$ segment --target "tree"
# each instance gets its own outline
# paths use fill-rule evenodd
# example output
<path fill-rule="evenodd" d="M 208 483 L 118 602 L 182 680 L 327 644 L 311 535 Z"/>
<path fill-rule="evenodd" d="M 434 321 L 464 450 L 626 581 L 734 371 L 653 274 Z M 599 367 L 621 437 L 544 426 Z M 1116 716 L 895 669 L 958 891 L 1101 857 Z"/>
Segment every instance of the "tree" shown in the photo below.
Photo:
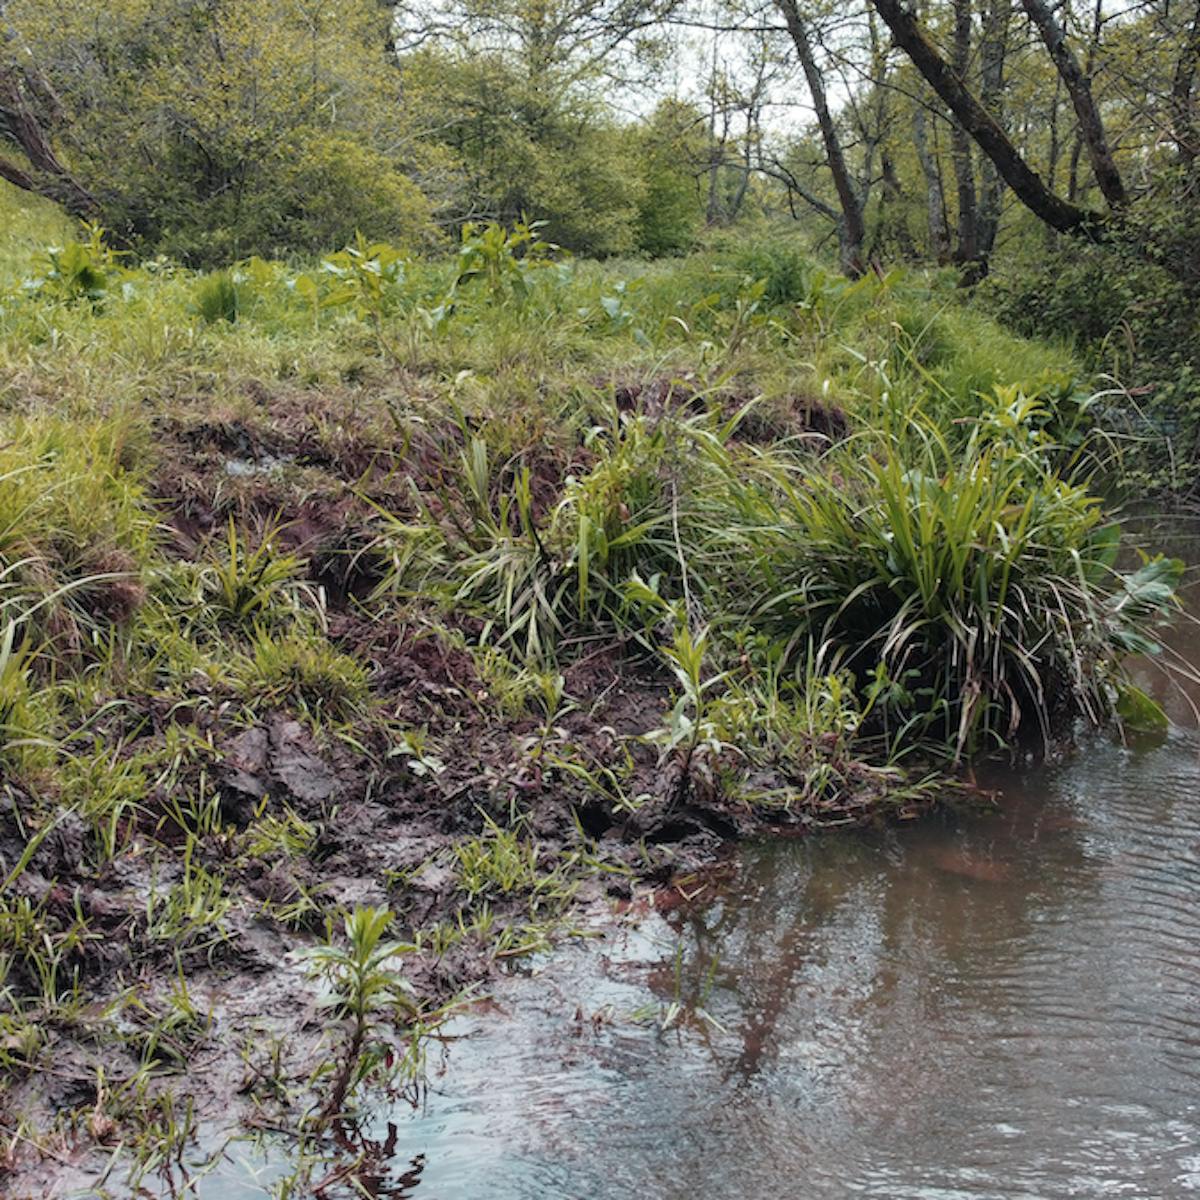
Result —
<path fill-rule="evenodd" d="M 1046 224 L 1061 232 L 1094 231 L 1100 223 L 1099 215 L 1053 193 L 1030 166 L 996 119 L 969 88 L 964 80 L 945 59 L 922 29 L 915 15 L 903 6 L 902 0 L 870 0 L 891 31 L 897 45 L 905 52 L 936 94 L 995 167 L 999 175 L 1025 205 Z"/>
<path fill-rule="evenodd" d="M 794 45 L 806 79 L 826 155 L 826 164 L 831 175 L 839 206 L 838 237 L 842 267 L 849 275 L 860 275 L 864 272 L 863 249 L 865 234 L 862 199 L 854 185 L 826 94 L 823 75 L 817 64 L 808 27 L 802 17 L 796 0 L 776 0 Z"/>
<path fill-rule="evenodd" d="M 398 121 L 400 76 L 388 51 L 390 17 L 372 0 L 82 0 L 70 5 L 8 0 L 0 73 L 0 131 L 23 156 L 16 166 L 27 178 L 6 177 L 63 203 L 72 212 L 102 220 L 117 231 L 199 263 L 280 248 L 321 249 L 315 239 L 348 239 L 359 225 L 381 235 L 419 242 L 434 236 L 428 204 L 413 181 L 415 144 Z"/>
<path fill-rule="evenodd" d="M 63 119 L 62 104 L 34 63 L 17 55 L 19 41 L 8 15 L 6 2 L 0 0 L 0 144 L 6 143 L 23 155 L 23 164 L 0 155 L 0 177 L 22 189 L 48 198 L 61 204 L 71 215 L 93 220 L 101 214 L 100 202 L 63 164 L 52 144 L 51 132 Z"/>
<path fill-rule="evenodd" d="M 642 183 L 635 138 L 615 122 L 603 105 L 578 88 L 559 89 L 543 78 L 532 83 L 521 64 L 498 51 L 469 53 L 451 46 L 429 46 L 401 60 L 406 109 L 417 117 L 426 143 L 444 157 L 452 170 L 442 214 L 449 223 L 483 219 L 509 224 L 524 218 L 546 222 L 545 237 L 573 251 L 602 257 L 634 250 Z"/>
<path fill-rule="evenodd" d="M 1127 199 L 1124 185 L 1108 145 L 1101 115 L 1093 97 L 1090 83 L 1067 42 L 1066 35 L 1044 0 L 1022 0 L 1023 7 L 1041 36 L 1075 109 L 1082 141 L 1087 149 L 1099 188 L 1111 207 L 1123 207 Z"/>
<path fill-rule="evenodd" d="M 398 41 L 407 108 L 418 113 L 426 143 L 449 153 L 457 168 L 457 185 L 443 215 L 451 222 L 483 217 L 508 223 L 523 217 L 547 222 L 546 236 L 571 250 L 599 256 L 636 249 L 643 181 L 637 158 L 638 143 L 616 119 L 603 89 L 617 80 L 626 85 L 659 59 L 663 20 L 681 0 L 436 0 L 431 4 L 398 9 Z"/>
<path fill-rule="evenodd" d="M 703 133 L 704 116 L 693 107 L 674 100 L 663 100 L 637 133 L 642 188 L 638 204 L 636 236 L 638 249 L 653 256 L 682 253 L 692 247 L 704 215 L 700 200 L 697 175 L 702 170 L 706 147 Z"/>

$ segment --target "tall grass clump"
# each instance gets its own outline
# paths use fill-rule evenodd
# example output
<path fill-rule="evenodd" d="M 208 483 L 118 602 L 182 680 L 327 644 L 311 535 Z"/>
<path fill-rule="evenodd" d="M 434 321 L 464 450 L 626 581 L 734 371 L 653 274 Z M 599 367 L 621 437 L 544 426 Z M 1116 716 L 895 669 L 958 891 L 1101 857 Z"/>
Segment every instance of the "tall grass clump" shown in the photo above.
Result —
<path fill-rule="evenodd" d="M 1158 557 L 1129 572 L 1116 568 L 1121 533 L 1084 482 L 1063 479 L 1052 466 L 1059 451 L 1035 430 L 1042 417 L 1035 402 L 1024 403 L 1021 421 L 981 418 L 960 443 L 917 410 L 903 432 L 866 434 L 827 457 L 821 469 L 798 476 L 779 471 L 770 501 L 777 518 L 764 511 L 750 573 L 762 598 L 752 605 L 753 620 L 785 642 L 797 661 L 812 653 L 870 686 L 877 710 L 909 739 L 935 736 L 956 756 L 1013 738 L 1033 726 L 1045 739 L 1078 716 L 1097 723 L 1107 718 L 1130 688 L 1120 666 L 1126 653 L 1154 650 L 1152 626 L 1170 605 L 1183 564 Z"/>
<path fill-rule="evenodd" d="M 153 556 L 157 526 L 131 462 L 130 429 L 120 418 L 81 424 L 50 417 L 14 420 L 7 425 L 7 444 L 0 448 L 0 607 L 24 613 L 33 636 L 54 638 L 76 647 L 85 632 L 128 615 L 140 600 L 142 571 Z"/>
<path fill-rule="evenodd" d="M 721 459 L 721 432 L 707 428 L 707 418 L 650 420 L 644 416 L 612 414 L 609 423 L 595 426 L 584 440 L 590 460 L 587 469 L 566 475 L 553 505 L 538 504 L 529 466 L 494 461 L 482 436 L 470 436 L 460 458 L 460 487 L 441 496 L 443 517 L 435 549 L 426 547 L 424 561 L 450 606 L 483 620 L 483 639 L 510 646 L 533 659 L 548 658 L 563 639 L 582 640 L 617 634 L 631 622 L 629 584 L 659 578 L 668 594 L 677 590 L 683 544 L 703 531 L 679 512 L 693 507 L 692 497 L 706 484 L 721 484 L 711 464 Z"/>
<path fill-rule="evenodd" d="M 199 280 L 196 285 L 195 300 L 197 311 L 204 321 L 210 325 L 223 320 L 231 324 L 237 322 L 240 306 L 240 299 L 236 280 L 229 270 L 215 272 Z"/>

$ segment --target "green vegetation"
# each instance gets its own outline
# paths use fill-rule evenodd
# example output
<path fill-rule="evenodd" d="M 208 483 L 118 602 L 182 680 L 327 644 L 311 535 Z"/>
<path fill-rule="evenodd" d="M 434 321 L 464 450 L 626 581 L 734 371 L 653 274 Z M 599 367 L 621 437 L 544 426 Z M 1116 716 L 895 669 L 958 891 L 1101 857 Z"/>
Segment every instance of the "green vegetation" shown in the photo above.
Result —
<path fill-rule="evenodd" d="M 1098 727 L 1161 732 L 1167 717 L 1125 671 L 1174 613 L 1182 565 L 1129 545 L 1119 511 L 1123 495 L 1187 494 L 1199 480 L 1200 11 L 1194 2 L 1145 6 L 872 0 L 857 6 L 785 0 L 433 0 L 403 7 L 366 0 L 0 0 L 0 1166 L 40 1193 L 39 1158 L 87 1195 L 183 1195 L 247 1129 L 289 1140 L 277 1196 L 374 1194 L 383 1146 L 369 1137 L 379 1098 L 415 1097 L 435 1027 L 511 960 L 547 950 L 610 899 L 638 908 L 736 837 L 904 820 L 969 793 L 970 766 L 994 752 L 1039 753 Z M 664 1031 L 684 1018 L 678 999 L 654 1018 Z"/>
<path fill-rule="evenodd" d="M 951 280 L 912 271 L 845 279 L 821 268 L 793 243 L 715 246 L 675 261 L 575 261 L 534 226 L 465 225 L 457 254 L 421 258 L 363 238 L 305 265 L 250 258 L 201 276 L 161 258 L 137 265 L 91 230 L 34 250 L 47 230 L 40 213 L 12 234 L 0 313 L 0 756 L 2 1118 L 23 1155 L 73 1135 L 131 1186 L 178 1170 L 195 1148 L 197 1087 L 225 1096 L 238 1119 L 297 1132 L 296 1186 L 332 1153 L 329 1138 L 380 1092 L 411 1087 L 444 1007 L 502 963 L 570 932 L 581 886 L 627 897 L 642 880 L 668 880 L 687 851 L 739 830 L 832 826 L 914 815 L 954 788 L 953 764 L 1020 739 L 1069 737 L 1075 721 L 1154 720 L 1154 706 L 1127 684 L 1123 656 L 1152 649 L 1155 626 L 1171 609 L 1180 564 L 1157 558 L 1124 570 L 1120 527 L 1090 488 L 1108 446 L 1077 362 L 1062 350 L 1022 341 L 961 303 Z M 52 1055 L 84 1098 L 53 1109 L 38 1082 Z M 324 982 L 332 1023 L 310 1018 L 313 981 Z"/>

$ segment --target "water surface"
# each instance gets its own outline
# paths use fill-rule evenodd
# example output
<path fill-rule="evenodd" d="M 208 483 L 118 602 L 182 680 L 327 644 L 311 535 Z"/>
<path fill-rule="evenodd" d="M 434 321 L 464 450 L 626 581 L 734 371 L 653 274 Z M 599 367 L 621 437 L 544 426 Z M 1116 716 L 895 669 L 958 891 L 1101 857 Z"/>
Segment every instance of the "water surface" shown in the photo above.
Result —
<path fill-rule="evenodd" d="M 1120 1196 L 1157 1200 L 1200 1192 L 1200 745 L 1189 700 L 1146 673 L 1143 681 L 1169 706 L 1176 723 L 1165 740 L 1133 747 L 1100 735 L 1060 762 L 991 772 L 1000 800 L 994 813 L 941 817 L 885 832 L 750 845 L 739 851 L 719 899 L 648 919 L 563 951 L 497 989 L 497 1009 L 456 1018 L 422 1106 L 382 1115 L 371 1135 L 389 1145 L 391 1172 L 376 1194 L 425 1200 L 599 1200 L 603 1198 L 874 1197 L 944 1200 Z M 1184 629 L 1174 647 L 1195 660 L 1194 633 Z"/>
<path fill-rule="evenodd" d="M 706 908 L 617 935 L 603 947 L 576 950 L 500 993 L 503 1012 L 465 1019 L 422 1113 L 397 1116 L 396 1158 L 417 1167 L 412 1196 L 571 1197 L 875 1196 L 896 1198 L 1178 1196 L 1200 1189 L 1200 764 L 1195 735 L 1178 731 L 1159 747 L 1137 750 L 1097 741 L 1068 763 L 1008 780 L 1000 813 L 886 833 L 747 847 L 723 899 Z M 649 1001 L 666 1017 L 673 1002 L 710 1013 L 663 1033 L 628 1020 Z"/>

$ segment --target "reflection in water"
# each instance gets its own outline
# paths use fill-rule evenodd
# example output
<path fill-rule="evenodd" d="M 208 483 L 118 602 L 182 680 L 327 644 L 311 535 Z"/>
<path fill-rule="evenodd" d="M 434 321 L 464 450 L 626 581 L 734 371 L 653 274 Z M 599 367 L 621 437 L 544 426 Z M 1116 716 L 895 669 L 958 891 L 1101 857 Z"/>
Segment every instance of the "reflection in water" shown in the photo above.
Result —
<path fill-rule="evenodd" d="M 1128 747 L 1096 738 L 1065 763 L 987 780 L 1003 794 L 998 812 L 872 834 L 753 846 L 742 850 L 733 880 L 714 903 L 558 955 L 533 977 L 516 977 L 500 991 L 501 1014 L 464 1017 L 421 1112 L 394 1112 L 371 1136 L 385 1139 L 395 1168 L 387 1194 L 424 1200 L 588 1198 L 865 1197 L 922 1200 L 1095 1197 L 1169 1198 L 1200 1191 L 1200 737 L 1179 727 L 1159 746 Z M 663 1034 L 627 1020 L 650 996 L 712 1015 Z M 1145 681 L 1181 723 L 1191 723 L 1191 707 L 1147 675 Z M 1183 631 L 1175 648 L 1197 661 L 1193 630 Z M 243 1192 L 203 1191 L 222 1200 Z"/>
<path fill-rule="evenodd" d="M 747 847 L 720 902 L 614 938 L 603 955 L 587 947 L 560 956 L 535 978 L 517 979 L 501 994 L 507 1016 L 467 1017 L 422 1113 L 396 1121 L 396 1163 L 426 1157 L 413 1197 L 604 1197 L 861 1196 L 886 1198 L 1177 1196 L 1200 1190 L 1200 764 L 1196 736 L 1177 731 L 1165 744 L 1141 751 L 1098 740 L 1065 765 L 1005 780 L 1001 812 L 884 833 Z M 645 1004 L 647 989 L 712 1015 L 662 1036 L 620 1018 Z M 605 1025 L 575 1019 L 579 1002 L 589 1014 L 610 1005 L 618 1019 Z"/>

